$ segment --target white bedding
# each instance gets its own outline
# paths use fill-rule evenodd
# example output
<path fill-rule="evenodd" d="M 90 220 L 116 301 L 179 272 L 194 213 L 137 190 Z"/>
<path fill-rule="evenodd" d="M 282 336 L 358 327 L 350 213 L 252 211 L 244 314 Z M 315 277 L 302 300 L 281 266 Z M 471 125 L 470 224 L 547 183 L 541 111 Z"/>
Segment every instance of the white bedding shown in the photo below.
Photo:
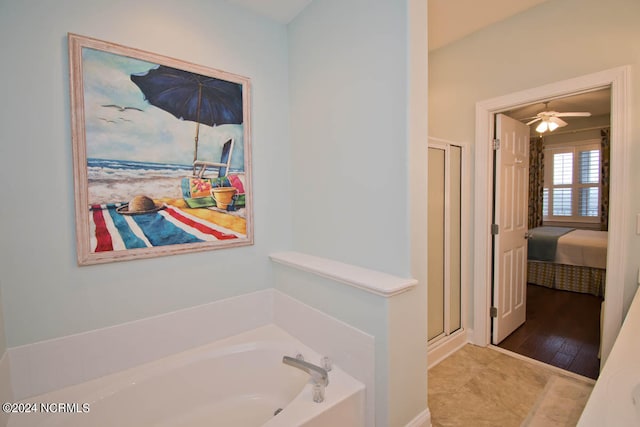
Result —
<path fill-rule="evenodd" d="M 565 264 L 579 266 L 583 266 L 595 268 L 606 269 L 607 251 L 607 237 L 608 233 L 605 231 L 581 230 L 577 229 L 559 237 L 557 245 L 555 262 L 559 264 Z"/>

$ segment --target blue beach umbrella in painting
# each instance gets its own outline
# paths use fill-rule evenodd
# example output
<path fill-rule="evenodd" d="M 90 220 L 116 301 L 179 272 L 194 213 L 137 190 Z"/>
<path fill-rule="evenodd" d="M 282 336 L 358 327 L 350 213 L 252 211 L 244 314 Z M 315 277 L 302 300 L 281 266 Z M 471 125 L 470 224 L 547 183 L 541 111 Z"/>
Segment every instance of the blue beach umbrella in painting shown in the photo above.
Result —
<path fill-rule="evenodd" d="M 242 88 L 241 84 L 161 65 L 142 74 L 132 74 L 131 79 L 141 90 L 145 98 L 149 103 L 166 111 L 179 119 L 196 122 L 194 160 L 197 160 L 199 131 L 199 125 L 216 126 L 226 124 L 243 124 L 243 111 Z"/>

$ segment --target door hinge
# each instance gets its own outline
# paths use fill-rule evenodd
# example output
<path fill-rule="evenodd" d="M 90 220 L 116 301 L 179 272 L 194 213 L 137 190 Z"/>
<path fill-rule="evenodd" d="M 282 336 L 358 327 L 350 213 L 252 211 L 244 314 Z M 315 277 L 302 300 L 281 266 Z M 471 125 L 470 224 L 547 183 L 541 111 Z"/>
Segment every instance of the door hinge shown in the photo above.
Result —
<path fill-rule="evenodd" d="M 498 314 L 497 309 L 497 307 L 491 307 L 490 310 L 490 317 L 492 318 L 496 318 Z"/>
<path fill-rule="evenodd" d="M 491 231 L 492 235 L 498 235 L 499 233 L 499 225 L 497 224 L 492 224 L 491 227 Z"/>
<path fill-rule="evenodd" d="M 499 150 L 500 148 L 500 139 L 497 138 L 493 140 L 493 150 Z"/>

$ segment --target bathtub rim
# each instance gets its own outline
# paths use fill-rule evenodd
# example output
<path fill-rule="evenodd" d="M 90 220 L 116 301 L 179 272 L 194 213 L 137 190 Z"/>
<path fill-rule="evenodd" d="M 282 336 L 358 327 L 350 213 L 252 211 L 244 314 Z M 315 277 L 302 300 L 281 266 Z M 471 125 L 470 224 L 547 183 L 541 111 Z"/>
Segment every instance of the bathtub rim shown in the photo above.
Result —
<path fill-rule="evenodd" d="M 228 337 L 120 371 L 97 378 L 38 395 L 25 398 L 18 402 L 49 402 L 60 401 L 97 403 L 121 391 L 153 377 L 203 360 L 226 357 L 238 353 L 264 350 L 285 352 L 292 356 L 300 352 L 310 361 L 320 360 L 320 354 L 306 345 L 277 325 L 272 323 Z M 292 421 L 303 424 L 350 398 L 360 395 L 364 404 L 365 385 L 335 365 L 330 373 L 330 383 L 327 388 L 325 402 L 318 404 L 312 402 L 312 385 L 309 379 L 278 416 L 266 421 L 265 427 L 289 426 Z M 11 419 L 16 418 L 12 414 L 8 421 L 8 427 L 12 427 Z M 363 404 L 361 416 L 365 420 L 365 408 Z M 38 425 L 50 425 L 46 418 L 43 423 Z M 53 424 L 58 425 L 60 413 Z"/>

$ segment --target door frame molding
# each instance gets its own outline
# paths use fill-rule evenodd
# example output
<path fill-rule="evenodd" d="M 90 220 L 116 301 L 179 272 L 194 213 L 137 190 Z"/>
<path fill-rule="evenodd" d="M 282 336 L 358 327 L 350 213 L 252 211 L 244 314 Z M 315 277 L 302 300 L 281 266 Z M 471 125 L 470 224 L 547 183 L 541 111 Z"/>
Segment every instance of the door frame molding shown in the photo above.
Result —
<path fill-rule="evenodd" d="M 522 91 L 482 101 L 476 103 L 475 149 L 474 252 L 473 274 L 474 298 L 474 331 L 472 342 L 483 347 L 489 345 L 491 332 L 489 310 L 491 302 L 491 233 L 493 195 L 492 137 L 494 130 L 494 114 L 545 99 L 566 97 L 578 93 L 606 87 L 611 87 L 611 165 L 610 186 L 617 190 L 610 193 L 609 227 L 605 299 L 601 345 L 601 365 L 606 361 L 622 323 L 625 274 L 627 265 L 626 240 L 628 202 L 626 198 L 629 172 L 628 160 L 629 144 L 628 132 L 631 66 L 623 66 Z"/>

